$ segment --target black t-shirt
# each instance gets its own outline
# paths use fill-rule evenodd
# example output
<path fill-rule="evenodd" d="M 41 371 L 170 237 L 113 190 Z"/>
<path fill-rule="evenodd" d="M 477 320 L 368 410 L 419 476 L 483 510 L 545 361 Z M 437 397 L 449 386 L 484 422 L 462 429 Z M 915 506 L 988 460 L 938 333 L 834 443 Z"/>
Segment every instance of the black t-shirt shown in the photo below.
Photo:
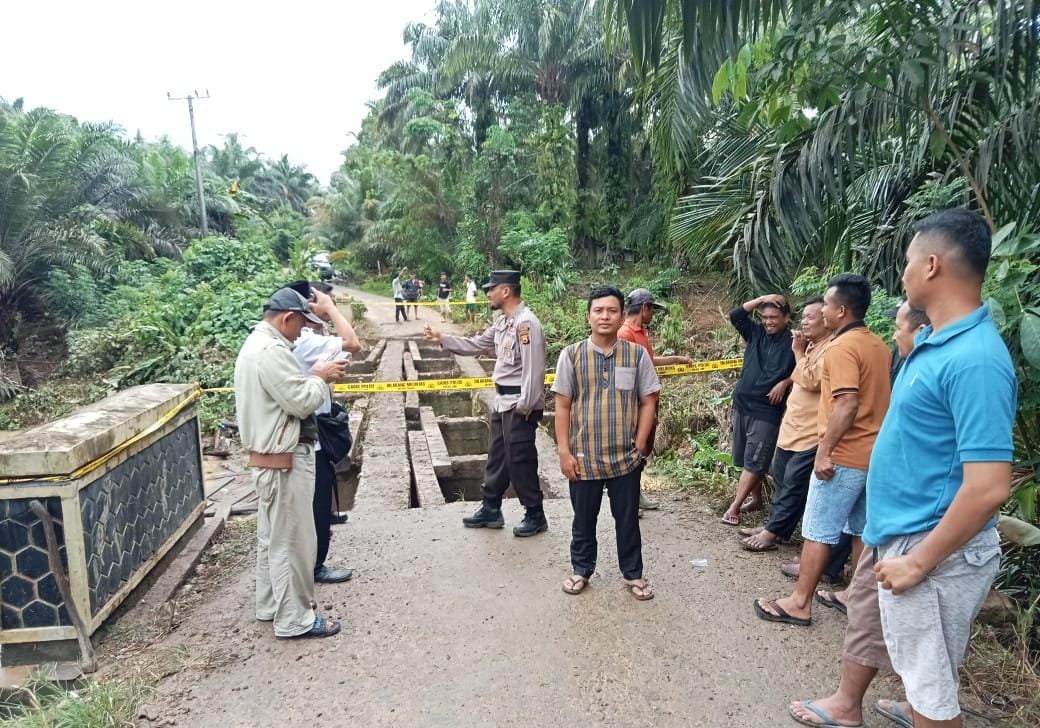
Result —
<path fill-rule="evenodd" d="M 776 406 L 769 403 L 768 394 L 776 384 L 790 376 L 796 363 L 791 347 L 792 339 L 791 331 L 787 329 L 772 335 L 767 335 L 763 327 L 752 319 L 741 306 L 730 312 L 730 320 L 747 344 L 740 378 L 733 392 L 733 402 L 738 412 L 761 420 L 780 423 L 786 406 L 786 399 Z"/>
<path fill-rule="evenodd" d="M 451 284 L 449 280 L 439 281 L 438 288 L 438 298 L 444 300 L 448 299 L 450 295 L 451 288 Z"/>
<path fill-rule="evenodd" d="M 417 280 L 408 279 L 402 283 L 402 289 L 406 300 L 413 301 L 417 300 L 420 292 Z"/>

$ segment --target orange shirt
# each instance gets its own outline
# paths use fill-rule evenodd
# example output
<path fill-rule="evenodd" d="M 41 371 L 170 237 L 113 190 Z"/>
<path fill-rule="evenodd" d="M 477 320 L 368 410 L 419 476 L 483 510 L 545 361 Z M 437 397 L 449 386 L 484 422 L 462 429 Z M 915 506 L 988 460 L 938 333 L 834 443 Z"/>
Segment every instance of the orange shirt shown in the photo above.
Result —
<path fill-rule="evenodd" d="M 802 452 L 817 447 L 819 439 L 818 417 L 824 354 L 832 340 L 827 339 L 816 344 L 809 344 L 802 358 L 796 365 L 791 375 L 793 385 L 786 404 L 786 409 L 779 431 L 777 445 L 782 449 L 793 452 Z"/>
<path fill-rule="evenodd" d="M 635 343 L 643 347 L 649 355 L 651 363 L 653 363 L 654 353 L 647 329 L 643 325 L 635 326 L 631 325 L 627 317 L 618 332 L 618 338 Z M 654 392 L 655 398 L 659 398 L 660 392 Z"/>
<path fill-rule="evenodd" d="M 834 448 L 831 455 L 834 463 L 851 468 L 866 470 L 875 441 L 888 407 L 891 390 L 890 375 L 891 351 L 881 338 L 861 324 L 836 333 L 825 352 L 821 388 L 818 423 L 820 439 L 824 439 L 829 420 L 833 412 L 835 400 L 844 394 L 858 394 L 858 409 L 852 425 Z"/>
<path fill-rule="evenodd" d="M 635 327 L 626 319 L 618 332 L 618 338 L 630 341 L 643 347 L 649 353 L 652 362 L 654 356 L 654 351 L 646 328 L 642 326 Z"/>

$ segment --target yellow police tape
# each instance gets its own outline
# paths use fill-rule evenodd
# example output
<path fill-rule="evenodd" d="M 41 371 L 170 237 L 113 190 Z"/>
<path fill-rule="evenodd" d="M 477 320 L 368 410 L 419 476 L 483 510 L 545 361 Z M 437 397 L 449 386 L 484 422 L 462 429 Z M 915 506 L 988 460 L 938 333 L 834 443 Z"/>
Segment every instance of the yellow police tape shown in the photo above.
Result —
<path fill-rule="evenodd" d="M 422 391 L 455 391 L 490 388 L 495 385 L 490 377 L 435 379 L 385 382 L 343 383 L 331 385 L 336 393 L 376 393 Z M 738 358 L 703 361 L 688 365 L 679 364 L 655 367 L 659 376 L 671 376 L 738 369 L 742 366 L 742 359 Z M 203 393 L 233 392 L 233 387 L 203 389 Z M 556 377 L 552 372 L 545 376 L 545 385 L 551 385 Z"/>
<path fill-rule="evenodd" d="M 466 301 L 449 301 L 445 302 L 439 301 L 404 301 L 400 302 L 392 301 L 364 301 L 359 299 L 359 302 L 366 306 L 429 306 L 452 305 L 467 305 Z M 336 299 L 336 303 L 351 303 L 355 300 L 349 297 Z M 487 305 L 485 300 L 481 305 Z M 475 302 L 470 305 L 479 305 Z"/>
<path fill-rule="evenodd" d="M 98 468 L 133 445 L 161 429 L 187 407 L 200 397 L 204 390 L 197 387 L 187 398 L 162 416 L 157 422 L 121 443 L 97 458 L 80 467 L 71 473 L 60 475 L 36 476 L 9 478 L 0 478 L 0 485 L 24 482 L 65 482 L 79 479 L 88 473 Z"/>
<path fill-rule="evenodd" d="M 68 474 L 9 478 L 0 478 L 0 485 L 28 482 L 65 482 L 75 480 L 102 466 L 116 456 L 159 430 L 203 394 L 214 393 L 229 393 L 235 390 L 230 387 L 202 389 L 197 388 L 183 401 L 166 413 L 154 424 L 118 445 L 99 457 Z M 429 380 L 333 384 L 334 391 L 341 393 L 375 393 L 421 391 L 456 391 L 489 388 L 494 386 L 491 377 L 475 377 Z M 659 376 L 669 376 L 739 369 L 742 365 L 742 358 L 731 358 L 698 362 L 688 365 L 666 365 L 655 368 Z M 552 385 L 556 374 L 550 373 L 545 376 L 545 385 Z"/>

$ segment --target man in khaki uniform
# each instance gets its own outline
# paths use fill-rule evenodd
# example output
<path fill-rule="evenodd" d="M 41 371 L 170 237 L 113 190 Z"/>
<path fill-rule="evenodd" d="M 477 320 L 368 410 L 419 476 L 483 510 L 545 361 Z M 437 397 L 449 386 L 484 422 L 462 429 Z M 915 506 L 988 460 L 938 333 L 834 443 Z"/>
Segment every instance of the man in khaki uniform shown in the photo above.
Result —
<path fill-rule="evenodd" d="M 273 621 L 276 637 L 326 637 L 340 632 L 340 623 L 316 616 L 311 604 L 314 596 L 314 567 L 317 546 L 312 507 L 315 479 L 316 411 L 324 400 L 328 384 L 345 374 L 345 361 L 325 361 L 314 366 L 309 377 L 303 375 L 291 351 L 306 322 L 321 322 L 302 295 L 287 287 L 274 292 L 265 307 L 264 318 L 244 342 L 235 365 L 235 389 L 237 416 L 243 447 L 247 449 L 258 496 L 256 592 L 256 616 L 260 621 Z"/>
<path fill-rule="evenodd" d="M 476 337 L 465 338 L 443 334 L 427 326 L 425 330 L 426 339 L 439 343 L 444 349 L 460 355 L 474 356 L 482 353 L 496 356 L 496 361 L 492 376 L 497 392 L 495 406 L 490 418 L 490 439 L 481 506 L 474 515 L 463 519 L 464 526 L 471 528 L 503 528 L 504 522 L 501 507 L 503 496 L 511 484 L 525 510 L 525 518 L 513 530 L 515 537 L 528 537 L 546 531 L 548 527 L 543 508 L 543 496 L 538 475 L 538 456 L 535 444 L 535 434 L 544 408 L 545 386 L 545 341 L 540 321 L 521 299 L 520 273 L 515 271 L 493 271 L 484 287 L 491 309 L 503 312 L 496 322 Z"/>

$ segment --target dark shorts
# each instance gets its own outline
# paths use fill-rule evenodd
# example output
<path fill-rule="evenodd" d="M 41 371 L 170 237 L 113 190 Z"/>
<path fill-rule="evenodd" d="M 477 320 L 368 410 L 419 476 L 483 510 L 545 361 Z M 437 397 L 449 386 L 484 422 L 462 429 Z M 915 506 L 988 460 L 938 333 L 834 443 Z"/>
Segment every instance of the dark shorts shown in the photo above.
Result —
<path fill-rule="evenodd" d="M 763 474 L 767 472 L 772 460 L 778 436 L 779 424 L 762 420 L 734 411 L 733 415 L 734 427 L 732 453 L 734 465 L 755 474 Z"/>
<path fill-rule="evenodd" d="M 475 303 L 467 303 L 464 309 L 468 312 L 476 312 L 477 307 Z"/>

